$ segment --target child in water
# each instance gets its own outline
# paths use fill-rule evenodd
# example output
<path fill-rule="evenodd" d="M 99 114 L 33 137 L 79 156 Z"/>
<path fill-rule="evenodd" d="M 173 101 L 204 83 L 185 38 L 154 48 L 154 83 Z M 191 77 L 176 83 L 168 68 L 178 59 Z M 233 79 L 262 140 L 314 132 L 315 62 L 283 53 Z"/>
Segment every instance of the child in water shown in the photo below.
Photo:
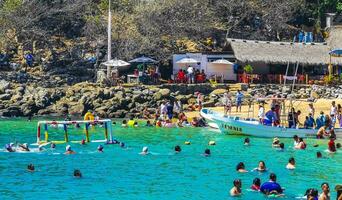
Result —
<path fill-rule="evenodd" d="M 144 147 L 143 148 L 141 153 L 140 151 L 140 155 L 148 155 L 149 154 L 148 149 L 148 147 L 146 146 Z"/>
<path fill-rule="evenodd" d="M 209 157 L 211 154 L 210 149 L 205 149 L 204 153 L 202 155 L 205 157 Z"/>
<path fill-rule="evenodd" d="M 237 196 L 241 195 L 242 190 L 241 192 L 241 190 L 242 184 L 240 179 L 237 179 L 233 181 L 233 187 L 230 191 L 230 195 L 233 196 Z"/>

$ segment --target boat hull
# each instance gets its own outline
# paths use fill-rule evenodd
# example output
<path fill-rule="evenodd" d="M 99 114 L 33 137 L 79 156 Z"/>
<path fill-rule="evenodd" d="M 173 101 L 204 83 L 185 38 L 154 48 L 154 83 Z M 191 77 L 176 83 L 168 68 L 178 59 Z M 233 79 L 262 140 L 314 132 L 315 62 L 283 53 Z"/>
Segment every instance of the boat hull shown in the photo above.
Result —
<path fill-rule="evenodd" d="M 280 127 L 266 126 L 261 124 L 257 121 L 252 119 L 248 120 L 243 120 L 238 117 L 226 116 L 221 115 L 215 112 L 208 110 L 201 111 L 210 116 L 211 121 L 212 120 L 217 124 L 221 132 L 225 134 L 236 135 L 240 135 L 258 137 L 275 138 L 273 137 L 286 138 L 292 138 L 295 134 L 299 137 L 309 137 L 313 138 L 316 137 L 317 129 L 296 129 L 292 128 Z M 342 138 L 342 129 L 335 129 L 335 132 L 338 138 Z"/>

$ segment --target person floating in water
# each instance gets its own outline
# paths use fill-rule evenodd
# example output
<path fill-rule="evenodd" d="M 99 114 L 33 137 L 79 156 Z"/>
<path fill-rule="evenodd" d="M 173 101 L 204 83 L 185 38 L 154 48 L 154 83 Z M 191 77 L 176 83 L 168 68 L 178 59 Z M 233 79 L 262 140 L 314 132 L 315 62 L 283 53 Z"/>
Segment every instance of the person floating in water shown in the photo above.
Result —
<path fill-rule="evenodd" d="M 236 171 L 241 173 L 245 173 L 248 172 L 245 168 L 245 166 L 243 162 L 239 162 L 237 166 L 236 167 Z"/>
<path fill-rule="evenodd" d="M 277 176 L 273 173 L 270 174 L 270 179 L 269 181 L 262 184 L 260 188 L 260 191 L 265 194 L 268 195 L 273 194 L 278 195 L 283 193 L 283 190 L 280 185 L 276 182 Z"/>
<path fill-rule="evenodd" d="M 56 148 L 56 144 L 55 143 L 51 143 L 50 147 L 51 149 L 55 149 Z"/>
<path fill-rule="evenodd" d="M 287 164 L 286 168 L 290 170 L 294 170 L 295 168 L 295 160 L 292 156 L 289 160 L 288 164 Z"/>
<path fill-rule="evenodd" d="M 202 155 L 206 157 L 209 157 L 211 154 L 210 149 L 205 149 L 204 153 Z"/>
<path fill-rule="evenodd" d="M 296 149 L 300 149 L 305 150 L 307 145 L 306 144 L 303 139 L 304 138 L 300 138 L 299 137 L 297 146 L 295 146 Z"/>
<path fill-rule="evenodd" d="M 15 152 L 14 143 L 8 143 L 10 144 L 6 144 L 5 147 L 6 151 L 11 152 Z"/>
<path fill-rule="evenodd" d="M 177 147 L 176 145 L 174 149 L 176 153 L 180 153 L 181 152 L 181 148 L 178 144 Z"/>
<path fill-rule="evenodd" d="M 251 187 L 252 190 L 256 191 L 260 191 L 261 180 L 259 178 L 255 178 L 253 181 L 253 183 Z"/>
<path fill-rule="evenodd" d="M 245 138 L 244 141 L 244 145 L 249 146 L 250 144 L 250 139 L 249 138 Z"/>
<path fill-rule="evenodd" d="M 74 174 L 73 174 L 75 178 L 81 178 L 82 176 L 81 171 L 77 169 L 75 169 L 74 172 Z"/>
<path fill-rule="evenodd" d="M 85 139 L 82 139 L 81 141 L 81 145 L 86 145 Z"/>
<path fill-rule="evenodd" d="M 76 154 L 76 152 L 72 150 L 70 145 L 67 145 L 66 148 L 66 152 L 63 154 Z"/>
<path fill-rule="evenodd" d="M 326 182 L 325 182 L 321 184 L 322 193 L 320 195 L 318 200 L 330 200 L 330 188 L 328 183 Z"/>
<path fill-rule="evenodd" d="M 123 121 L 121 125 L 121 126 L 125 128 L 128 127 L 127 122 L 127 120 L 123 120 Z"/>
<path fill-rule="evenodd" d="M 35 170 L 35 168 L 33 164 L 29 164 L 27 167 L 27 170 L 30 172 L 34 172 Z"/>
<path fill-rule="evenodd" d="M 97 148 L 98 152 L 99 152 L 103 153 L 103 146 L 101 145 L 100 144 Z"/>
<path fill-rule="evenodd" d="M 238 196 L 242 194 L 241 187 L 242 187 L 242 183 L 240 179 L 237 179 L 233 181 L 233 188 L 231 188 L 230 193 L 231 196 Z"/>
<path fill-rule="evenodd" d="M 147 120 L 145 127 L 153 127 L 153 126 L 149 120 Z"/>
<path fill-rule="evenodd" d="M 29 146 L 27 143 L 23 143 L 25 144 L 20 144 L 18 145 L 19 149 L 19 151 L 29 152 L 30 151 Z"/>
<path fill-rule="evenodd" d="M 140 151 L 140 155 L 148 155 L 149 154 L 148 149 L 148 147 L 146 146 L 144 147 L 143 148 L 141 153 Z"/>
<path fill-rule="evenodd" d="M 268 170 L 267 169 L 264 161 L 259 161 L 258 167 L 253 170 L 254 171 L 264 172 Z"/>

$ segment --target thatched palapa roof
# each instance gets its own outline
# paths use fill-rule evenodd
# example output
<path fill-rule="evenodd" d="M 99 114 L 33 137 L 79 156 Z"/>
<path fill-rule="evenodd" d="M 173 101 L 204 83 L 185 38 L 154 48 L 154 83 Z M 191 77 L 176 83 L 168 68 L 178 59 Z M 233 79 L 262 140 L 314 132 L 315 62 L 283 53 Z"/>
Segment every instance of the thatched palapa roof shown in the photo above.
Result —
<path fill-rule="evenodd" d="M 236 39 L 228 38 L 227 41 L 231 46 L 235 56 L 238 61 L 247 63 L 248 62 L 261 62 L 275 64 L 287 64 L 288 62 L 293 63 L 299 62 L 300 64 L 311 65 L 320 65 L 329 64 L 329 51 L 339 45 L 342 47 L 342 27 L 333 27 L 330 32 L 330 36 L 327 41 L 327 43 L 305 43 L 307 44 L 299 43 L 279 42 L 257 41 Z M 335 64 L 342 65 L 342 58 L 333 58 L 331 63 Z"/>

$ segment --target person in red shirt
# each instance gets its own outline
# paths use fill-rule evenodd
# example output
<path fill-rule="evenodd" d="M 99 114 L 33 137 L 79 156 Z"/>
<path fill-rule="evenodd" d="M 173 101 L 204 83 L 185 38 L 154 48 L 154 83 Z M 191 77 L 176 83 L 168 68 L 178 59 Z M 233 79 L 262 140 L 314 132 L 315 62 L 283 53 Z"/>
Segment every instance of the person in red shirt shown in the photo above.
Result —
<path fill-rule="evenodd" d="M 181 69 L 180 69 L 177 75 L 177 81 L 181 83 L 183 83 L 186 78 L 185 79 L 185 74 L 183 70 Z"/>
<path fill-rule="evenodd" d="M 330 141 L 328 143 L 328 148 L 329 152 L 334 153 L 336 152 L 336 148 L 334 140 L 336 139 L 332 136 L 330 136 Z"/>
<path fill-rule="evenodd" d="M 259 178 L 255 178 L 253 181 L 253 186 L 252 184 L 251 189 L 255 191 L 259 191 L 260 190 L 261 180 Z"/>

